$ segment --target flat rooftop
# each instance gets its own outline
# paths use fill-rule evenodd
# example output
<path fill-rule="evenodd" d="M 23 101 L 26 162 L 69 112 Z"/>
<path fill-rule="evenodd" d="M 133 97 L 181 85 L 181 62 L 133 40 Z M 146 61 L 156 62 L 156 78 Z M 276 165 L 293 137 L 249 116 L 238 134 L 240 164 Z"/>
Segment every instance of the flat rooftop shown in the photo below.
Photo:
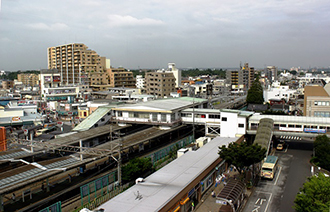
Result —
<path fill-rule="evenodd" d="M 230 138 L 217 137 L 196 151 L 190 151 L 175 160 L 150 176 L 144 179 L 144 182 L 135 185 L 128 189 L 124 192 L 98 207 L 102 208 L 106 211 L 120 210 L 122 212 L 159 211 L 172 199 L 178 195 L 182 190 L 190 184 L 200 175 L 213 163 L 219 158 L 218 151 L 218 146 L 226 145 L 237 140 L 239 138 L 228 137 Z"/>

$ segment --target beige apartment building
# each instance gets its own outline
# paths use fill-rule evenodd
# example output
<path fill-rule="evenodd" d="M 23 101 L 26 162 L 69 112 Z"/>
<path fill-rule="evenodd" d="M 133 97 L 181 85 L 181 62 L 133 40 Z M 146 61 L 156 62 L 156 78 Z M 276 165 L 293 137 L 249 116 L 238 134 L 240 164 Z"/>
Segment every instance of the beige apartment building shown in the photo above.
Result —
<path fill-rule="evenodd" d="M 133 76 L 133 73 L 130 71 L 128 71 L 123 68 L 112 68 L 112 66 L 109 70 L 108 68 L 107 71 L 109 77 L 109 81 L 110 87 L 123 87 L 132 88 L 136 87 L 135 85 L 136 81 Z"/>
<path fill-rule="evenodd" d="M 19 74 L 17 75 L 17 79 L 18 81 L 23 83 L 23 85 L 28 86 L 33 86 L 31 87 L 38 85 L 39 85 L 39 76 L 36 74 L 31 73 L 27 73 L 25 74 Z"/>
<path fill-rule="evenodd" d="M 175 85 L 176 79 L 173 74 L 173 72 L 159 71 L 155 72 L 147 72 L 145 75 L 146 94 L 153 95 L 159 98 L 170 97 L 170 93 L 175 91 Z"/>
<path fill-rule="evenodd" d="M 71 43 L 73 44 L 68 44 L 51 47 L 47 48 L 48 58 L 48 69 L 58 69 L 61 75 L 61 81 L 62 85 L 91 84 L 90 77 L 94 77 L 94 73 L 106 73 L 106 69 L 110 67 L 110 61 L 104 57 L 100 57 L 95 51 L 90 49 L 85 45 L 81 43 Z"/>

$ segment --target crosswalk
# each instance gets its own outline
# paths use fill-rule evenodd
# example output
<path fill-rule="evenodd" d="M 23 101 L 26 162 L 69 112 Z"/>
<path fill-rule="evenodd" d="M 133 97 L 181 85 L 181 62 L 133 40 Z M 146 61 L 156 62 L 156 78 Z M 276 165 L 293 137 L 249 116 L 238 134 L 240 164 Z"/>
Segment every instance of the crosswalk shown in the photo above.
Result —
<path fill-rule="evenodd" d="M 280 139 L 287 140 L 302 140 L 302 138 L 297 136 L 280 136 Z"/>

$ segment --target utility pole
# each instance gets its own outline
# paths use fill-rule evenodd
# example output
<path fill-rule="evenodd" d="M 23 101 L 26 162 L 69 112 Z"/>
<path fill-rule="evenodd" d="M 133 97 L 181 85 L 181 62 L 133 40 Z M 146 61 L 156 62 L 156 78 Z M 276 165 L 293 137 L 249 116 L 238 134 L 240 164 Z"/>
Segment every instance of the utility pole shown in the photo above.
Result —
<path fill-rule="evenodd" d="M 117 171 L 118 183 L 120 187 L 121 185 L 121 158 L 122 140 L 123 138 L 120 136 L 125 134 L 123 133 L 117 132 L 113 132 L 112 127 L 112 125 L 110 125 L 110 141 L 111 153 L 111 157 L 116 161 L 118 166 L 117 167 Z M 118 158 L 114 157 L 114 152 L 117 152 L 118 154 Z M 116 136 L 112 136 L 112 134 L 116 134 Z"/>

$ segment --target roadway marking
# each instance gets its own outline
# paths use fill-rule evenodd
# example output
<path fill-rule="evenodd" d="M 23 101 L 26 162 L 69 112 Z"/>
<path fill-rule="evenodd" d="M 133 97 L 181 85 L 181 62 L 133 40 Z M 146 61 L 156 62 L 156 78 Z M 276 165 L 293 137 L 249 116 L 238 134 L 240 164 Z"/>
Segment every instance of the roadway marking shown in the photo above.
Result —
<path fill-rule="evenodd" d="M 281 171 L 282 167 L 281 166 L 275 181 L 274 184 L 275 186 L 279 178 Z"/>
<path fill-rule="evenodd" d="M 260 191 L 258 191 L 258 193 L 262 193 L 269 194 L 270 196 L 268 200 L 268 202 L 267 199 L 262 199 L 258 198 L 257 202 L 256 200 L 256 205 L 259 201 L 260 200 L 261 200 L 260 203 L 261 206 L 264 201 L 267 201 L 267 205 L 266 206 L 264 212 L 267 212 L 272 196 L 272 193 Z M 260 206 L 255 205 L 255 208 L 251 211 L 254 212 L 258 212 L 258 209 L 260 209 Z"/>
<path fill-rule="evenodd" d="M 252 212 L 258 212 L 258 208 L 259 210 L 260 206 L 255 206 L 257 207 L 253 209 Z"/>
<path fill-rule="evenodd" d="M 270 196 L 265 209 L 265 212 L 267 212 L 268 207 L 271 200 L 272 194 L 271 192 L 270 195 Z"/>

